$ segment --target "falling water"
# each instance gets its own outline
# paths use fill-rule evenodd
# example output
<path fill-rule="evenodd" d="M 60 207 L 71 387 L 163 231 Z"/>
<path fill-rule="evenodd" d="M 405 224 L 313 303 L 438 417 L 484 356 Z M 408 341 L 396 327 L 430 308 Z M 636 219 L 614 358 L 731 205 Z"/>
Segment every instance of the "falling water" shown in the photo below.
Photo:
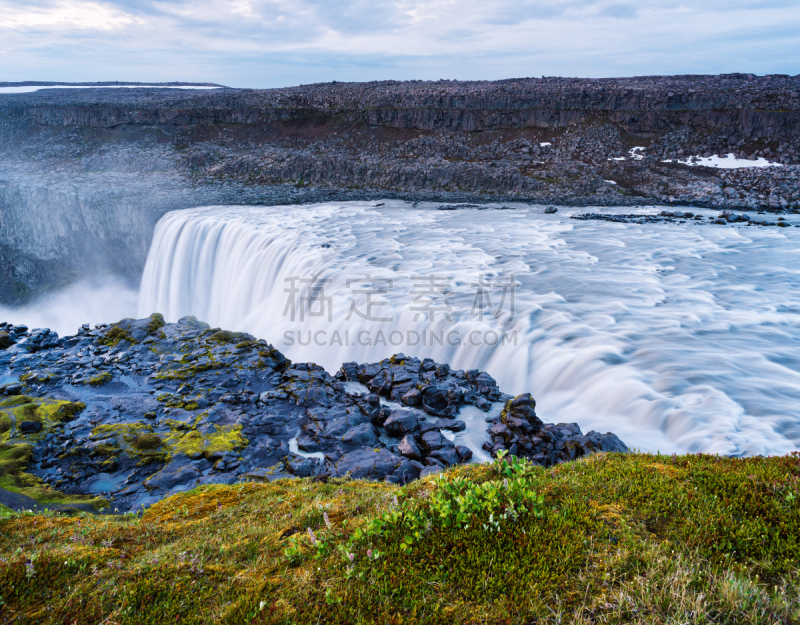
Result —
<path fill-rule="evenodd" d="M 384 206 L 361 202 L 284 207 L 208 207 L 170 213 L 159 221 L 141 284 L 139 315 L 160 311 L 171 321 L 190 314 L 224 329 L 245 331 L 266 339 L 294 360 L 317 362 L 333 372 L 345 361 L 373 362 L 396 353 L 436 359 L 455 368 L 488 370 L 506 393 L 532 392 L 542 418 L 554 422 L 578 422 L 583 429 L 612 430 L 631 446 L 650 451 L 684 451 L 735 454 L 781 454 L 796 449 L 800 440 L 800 314 L 797 230 L 678 224 L 639 225 L 569 220 L 570 209 L 546 216 L 540 207 L 519 207 L 515 210 L 442 210 L 387 201 Z"/>

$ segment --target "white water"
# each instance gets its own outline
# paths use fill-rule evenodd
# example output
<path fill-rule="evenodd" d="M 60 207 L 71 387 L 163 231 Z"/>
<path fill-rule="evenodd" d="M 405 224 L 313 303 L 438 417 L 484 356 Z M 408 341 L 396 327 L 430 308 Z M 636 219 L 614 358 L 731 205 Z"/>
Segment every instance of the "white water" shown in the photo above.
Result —
<path fill-rule="evenodd" d="M 641 225 L 569 220 L 575 210 L 561 208 L 556 215 L 543 215 L 543 209 L 439 211 L 388 200 L 380 209 L 367 202 L 283 207 L 211 207 L 169 213 L 159 222 L 143 276 L 138 316 L 160 311 L 170 320 L 189 314 L 226 329 L 247 331 L 268 340 L 294 360 L 318 362 L 332 372 L 344 361 L 373 362 L 398 352 L 450 363 L 454 368 L 487 370 L 507 393 L 532 392 L 540 415 L 549 422 L 578 422 L 584 430 L 615 431 L 628 445 L 650 451 L 699 451 L 732 454 L 782 454 L 797 448 L 800 437 L 800 269 L 799 230 L 679 224 Z M 355 345 L 358 330 L 388 333 L 394 330 L 458 330 L 463 341 L 471 330 L 517 330 L 517 345 Z M 506 325 L 488 315 L 482 323 L 471 312 L 478 274 L 507 280 L 512 272 L 517 277 L 516 318 Z M 423 316 L 415 322 L 409 275 L 453 275 L 450 324 L 439 313 L 431 324 Z M 285 317 L 287 277 L 331 279 L 323 293 L 332 300 L 332 317 Z M 386 294 L 372 297 L 390 303 L 372 314 L 395 317 L 389 324 L 347 316 L 353 294 L 345 281 L 365 276 L 395 280 Z M 327 330 L 319 345 L 286 344 L 284 332 Z M 334 330 L 349 331 L 347 345 L 329 345 Z"/>

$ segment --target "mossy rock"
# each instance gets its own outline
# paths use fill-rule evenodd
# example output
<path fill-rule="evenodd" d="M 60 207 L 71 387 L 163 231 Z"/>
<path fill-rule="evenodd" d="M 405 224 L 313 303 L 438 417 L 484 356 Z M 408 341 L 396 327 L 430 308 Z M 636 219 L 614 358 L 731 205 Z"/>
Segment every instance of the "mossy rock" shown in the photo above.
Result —
<path fill-rule="evenodd" d="M 212 334 L 207 340 L 221 344 L 249 342 L 251 339 L 247 334 L 239 332 L 233 332 L 225 330 L 221 330 Z"/>
<path fill-rule="evenodd" d="M 22 395 L 16 395 L 0 400 L 0 409 L 11 407 L 33 402 L 36 400 L 28 396 Z"/>
<path fill-rule="evenodd" d="M 163 315 L 160 313 L 154 313 L 150 316 L 148 324 L 144 327 L 149 334 L 154 334 L 159 330 L 166 325 Z"/>
<path fill-rule="evenodd" d="M 71 420 L 78 413 L 86 407 L 84 403 L 30 397 L 22 395 L 8 398 L 0 402 L 0 422 L 8 424 L 8 429 L 0 428 L 0 441 L 5 441 L 14 436 L 21 436 L 27 439 L 38 439 L 51 427 L 55 424 Z M 21 433 L 18 427 L 24 422 L 42 423 L 41 431 L 36 432 Z"/>
<path fill-rule="evenodd" d="M 162 337 L 166 336 L 160 331 L 166 324 L 162 314 L 158 313 L 154 313 L 146 320 L 138 320 L 127 318 L 116 323 L 99 338 L 98 342 L 103 345 L 114 346 L 118 345 L 120 341 L 125 340 L 133 344 L 137 344 L 148 337 L 154 335 Z"/>
<path fill-rule="evenodd" d="M 125 340 L 133 344 L 137 342 L 129 333 L 129 329 L 118 325 L 113 325 L 98 341 L 101 345 L 116 346 L 120 341 Z"/>
<path fill-rule="evenodd" d="M 195 316 L 186 316 L 180 319 L 179 319 L 178 323 L 184 325 L 198 329 L 202 330 L 206 330 L 210 328 L 209 324 L 198 320 Z"/>
<path fill-rule="evenodd" d="M 131 443 L 132 447 L 140 451 L 151 451 L 159 448 L 163 443 L 160 437 L 153 433 L 144 433 L 137 436 Z"/>
<path fill-rule="evenodd" d="M 10 444 L 0 443 L 0 488 L 30 497 L 40 504 L 89 504 L 96 508 L 107 504 L 106 500 L 89 495 L 69 495 L 58 491 L 39 478 L 25 471 L 32 458 L 32 445 L 26 443 L 16 444 Z"/>
<path fill-rule="evenodd" d="M 7 332 L 0 332 L 0 350 L 6 349 L 16 343 L 15 337 L 13 337 Z"/>
<path fill-rule="evenodd" d="M 51 416 L 52 420 L 63 423 L 71 421 L 76 415 L 86 408 L 86 404 L 82 402 L 62 402 L 52 411 Z"/>
<path fill-rule="evenodd" d="M 246 447 L 249 441 L 241 434 L 242 426 L 238 425 L 219 426 L 215 432 L 204 434 L 196 430 L 191 430 L 187 432 L 182 428 L 173 429 L 172 434 L 166 441 L 171 447 L 174 453 L 184 454 L 190 456 L 204 455 L 208 458 L 217 453 L 229 451 L 235 451 Z"/>
<path fill-rule="evenodd" d="M 101 372 L 101 373 L 89 379 L 86 383 L 92 386 L 99 386 L 103 385 L 107 383 L 112 380 L 113 375 L 109 372 Z"/>
<path fill-rule="evenodd" d="M 163 393 L 157 397 L 158 402 L 163 402 L 167 407 L 174 408 L 178 408 L 190 411 L 199 410 L 199 405 L 196 399 L 184 399 L 179 396 L 168 393 Z"/>

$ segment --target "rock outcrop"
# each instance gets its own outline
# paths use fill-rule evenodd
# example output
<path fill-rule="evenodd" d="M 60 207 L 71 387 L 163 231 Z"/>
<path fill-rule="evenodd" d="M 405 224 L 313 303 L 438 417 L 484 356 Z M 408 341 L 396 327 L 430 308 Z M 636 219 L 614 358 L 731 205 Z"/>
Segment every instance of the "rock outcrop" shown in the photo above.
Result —
<path fill-rule="evenodd" d="M 169 325 L 156 313 L 147 319 L 127 319 L 111 326 L 83 327 L 77 335 L 60 338 L 50 330 L 0 324 L 0 379 L 12 379 L 0 387 L 0 452 L 17 463 L 4 465 L 5 479 L 21 495 L 43 493 L 105 498 L 108 507 L 124 511 L 144 507 L 174 492 L 205 484 L 298 477 L 350 477 L 403 483 L 473 458 L 474 450 L 457 442 L 456 434 L 467 427 L 458 412 L 467 405 L 485 412 L 487 448 L 494 454 L 504 449 L 546 466 L 597 451 L 627 451 L 614 435 L 581 434 L 577 424 L 544 425 L 535 415 L 531 396 L 514 398 L 501 392 L 488 372 L 451 370 L 450 366 L 399 354 L 375 364 L 345 363 L 334 377 L 312 363 L 292 363 L 267 342 L 246 334 L 224 331 L 188 317 Z"/>

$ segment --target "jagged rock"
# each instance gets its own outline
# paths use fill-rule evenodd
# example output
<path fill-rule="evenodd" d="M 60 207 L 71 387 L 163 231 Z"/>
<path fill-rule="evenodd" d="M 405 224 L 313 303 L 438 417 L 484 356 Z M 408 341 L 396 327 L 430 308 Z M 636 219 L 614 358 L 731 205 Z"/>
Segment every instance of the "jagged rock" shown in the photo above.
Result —
<path fill-rule="evenodd" d="M 453 444 L 447 439 L 437 430 L 431 430 L 421 435 L 421 440 L 422 446 L 429 454 L 434 451 L 446 446 L 449 444 Z"/>
<path fill-rule="evenodd" d="M 322 464 L 319 459 L 299 456 L 293 456 L 287 463 L 286 468 L 291 474 L 297 477 L 307 477 L 319 474 Z"/>
<path fill-rule="evenodd" d="M 412 412 L 405 410 L 398 410 L 391 413 L 390 417 L 382 424 L 387 433 L 393 436 L 401 436 L 414 431 L 418 428 L 418 420 L 416 415 Z"/>
<path fill-rule="evenodd" d="M 422 453 L 413 436 L 411 435 L 405 435 L 398 445 L 398 449 L 401 454 L 413 460 L 422 460 Z"/>
<path fill-rule="evenodd" d="M 355 427 L 344 434 L 342 438 L 343 442 L 352 445 L 365 446 L 372 447 L 378 444 L 379 441 L 377 432 L 374 426 L 368 423 L 366 423 Z"/>

